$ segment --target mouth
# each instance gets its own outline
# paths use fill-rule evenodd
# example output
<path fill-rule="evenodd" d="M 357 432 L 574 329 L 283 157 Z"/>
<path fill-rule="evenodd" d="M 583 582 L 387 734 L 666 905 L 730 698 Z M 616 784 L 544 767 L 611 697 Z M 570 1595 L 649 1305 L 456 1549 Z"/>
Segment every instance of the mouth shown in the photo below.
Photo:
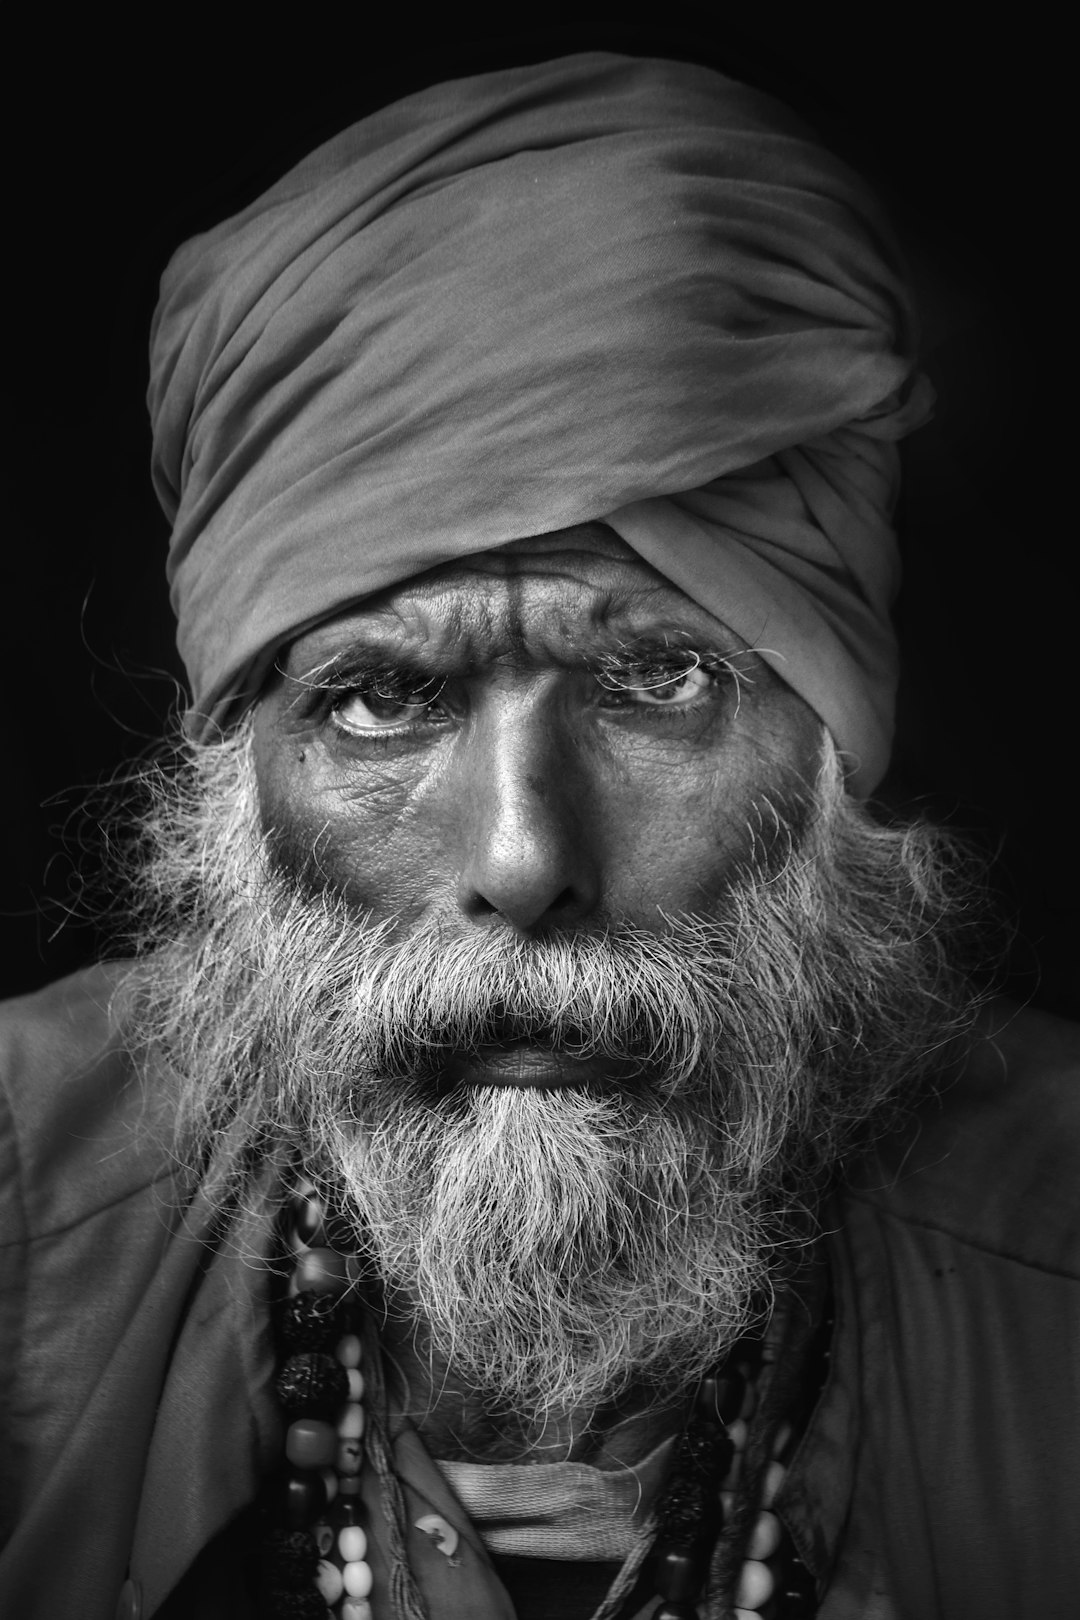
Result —
<path fill-rule="evenodd" d="M 446 1079 L 459 1085 L 476 1086 L 507 1086 L 538 1089 L 556 1089 L 624 1078 L 627 1064 L 600 1055 L 578 1056 L 554 1045 L 527 1039 L 512 1039 L 483 1044 L 471 1050 L 448 1052 L 443 1071 Z"/>

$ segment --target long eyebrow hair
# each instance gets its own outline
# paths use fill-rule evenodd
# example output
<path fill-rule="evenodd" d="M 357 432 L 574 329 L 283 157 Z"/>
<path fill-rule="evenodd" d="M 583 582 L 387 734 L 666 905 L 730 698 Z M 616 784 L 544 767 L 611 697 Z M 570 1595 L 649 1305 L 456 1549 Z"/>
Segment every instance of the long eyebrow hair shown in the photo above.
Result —
<path fill-rule="evenodd" d="M 424 669 L 414 660 L 392 653 L 388 647 L 354 643 L 302 674 L 286 674 L 286 680 L 294 689 L 289 696 L 288 709 L 294 712 L 314 707 L 316 699 L 327 699 L 346 694 L 350 689 L 359 689 L 393 700 L 411 699 L 419 703 L 433 702 L 444 688 L 446 677 Z"/>
<path fill-rule="evenodd" d="M 573 646 L 573 665 L 603 677 L 623 670 L 645 672 L 653 670 L 669 674 L 703 666 L 710 669 L 755 656 L 752 649 L 723 650 L 705 645 L 705 638 L 687 632 L 677 639 L 667 634 L 650 631 L 628 636 L 601 630 L 587 647 L 579 642 Z M 278 664 L 278 672 L 294 683 L 313 688 L 333 687 L 349 679 L 390 673 L 415 677 L 420 683 L 445 676 L 434 672 L 446 658 L 447 648 L 436 649 L 426 659 L 422 651 L 392 647 L 373 639 L 371 643 L 355 642 L 301 674 L 289 674 Z M 457 673 L 467 676 L 484 667 L 486 660 L 474 657 L 461 661 L 454 660 Z"/>
<path fill-rule="evenodd" d="M 733 645 L 736 639 L 718 623 L 715 636 L 708 633 L 708 627 L 662 624 L 631 627 L 598 614 L 588 626 L 562 633 L 552 655 L 560 664 L 589 672 L 611 689 L 644 689 L 662 685 L 695 668 L 752 682 L 757 650 Z M 492 662 L 477 650 L 469 626 L 457 619 L 435 625 L 431 636 L 402 636 L 400 621 L 393 630 L 374 621 L 356 627 L 347 645 L 300 673 L 289 673 L 280 659 L 275 668 L 289 684 L 299 688 L 292 701 L 301 702 L 305 693 L 340 691 L 353 685 L 382 689 L 385 695 L 400 696 L 406 689 L 432 699 L 448 678 L 469 679 Z M 511 636 L 512 654 L 525 653 L 525 638 L 520 633 Z"/>
<path fill-rule="evenodd" d="M 381 676 L 414 675 L 420 685 L 433 678 L 430 669 L 425 670 L 414 652 L 401 651 L 373 640 L 370 644 L 356 641 L 301 674 L 290 673 L 278 665 L 278 671 L 288 682 L 310 690 L 334 689 L 350 682 Z"/>

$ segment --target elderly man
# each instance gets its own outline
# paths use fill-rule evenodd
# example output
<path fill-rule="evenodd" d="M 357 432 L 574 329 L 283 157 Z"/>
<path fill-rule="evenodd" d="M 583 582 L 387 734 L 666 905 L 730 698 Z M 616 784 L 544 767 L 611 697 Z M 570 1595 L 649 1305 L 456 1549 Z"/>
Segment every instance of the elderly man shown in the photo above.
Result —
<path fill-rule="evenodd" d="M 524 1620 L 1063 1615 L 1074 1594 L 1075 1414 L 1075 1040 L 1055 1020 L 978 1000 L 960 972 L 974 909 L 961 866 L 932 828 L 882 826 L 865 807 L 890 747 L 896 442 L 928 414 L 906 294 L 887 230 L 860 184 L 774 102 L 698 66 L 591 54 L 439 86 L 375 114 L 321 148 L 243 213 L 182 248 L 167 271 L 153 333 L 155 483 L 174 524 L 170 571 L 192 694 L 184 762 L 153 777 L 137 855 L 136 960 L 93 969 L 6 1010 L 5 1369 L 12 1418 L 6 1479 L 14 1523 L 0 1589 L 14 1614 Z"/>

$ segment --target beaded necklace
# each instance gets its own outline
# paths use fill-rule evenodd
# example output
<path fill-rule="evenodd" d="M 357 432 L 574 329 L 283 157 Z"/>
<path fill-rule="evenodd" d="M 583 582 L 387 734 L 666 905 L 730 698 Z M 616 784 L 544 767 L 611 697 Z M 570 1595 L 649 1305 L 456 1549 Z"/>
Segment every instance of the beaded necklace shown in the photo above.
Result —
<path fill-rule="evenodd" d="M 372 1465 L 397 1509 L 404 1509 L 384 1436 L 375 1420 L 381 1392 L 381 1365 L 356 1288 L 362 1268 L 354 1237 L 326 1211 L 310 1182 L 301 1183 L 287 1205 L 285 1240 L 293 1261 L 287 1296 L 274 1309 L 280 1362 L 274 1386 L 286 1420 L 285 1466 L 271 1483 L 269 1521 L 263 1543 L 261 1616 L 276 1620 L 374 1620 L 370 1599 L 373 1579 L 360 1492 L 363 1468 Z M 651 1553 L 653 1589 L 662 1598 L 652 1620 L 696 1620 L 718 1539 L 735 1520 L 751 1517 L 730 1599 L 735 1620 L 800 1620 L 815 1613 L 814 1583 L 772 1507 L 802 1430 L 798 1420 L 779 1423 L 750 1507 L 745 1465 L 749 1427 L 757 1411 L 759 1390 L 778 1352 L 770 1339 L 744 1338 L 733 1347 L 720 1370 L 702 1380 L 655 1512 L 656 1534 Z M 422 1620 L 424 1609 L 405 1563 L 403 1536 L 389 1513 L 392 1607 L 407 1620 Z M 438 1514 L 416 1522 L 454 1565 L 458 1531 Z M 623 1569 L 597 1617 L 618 1614 L 643 1560 Z M 796 1419 L 807 1415 L 816 1388 L 804 1391 Z"/>

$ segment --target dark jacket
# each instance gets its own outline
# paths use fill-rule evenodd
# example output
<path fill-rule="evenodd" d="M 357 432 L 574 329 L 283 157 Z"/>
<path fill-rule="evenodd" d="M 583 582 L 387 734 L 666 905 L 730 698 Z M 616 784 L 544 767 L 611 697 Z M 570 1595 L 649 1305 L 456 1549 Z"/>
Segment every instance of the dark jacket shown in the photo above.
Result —
<path fill-rule="evenodd" d="M 963 1077 L 857 1166 L 832 1208 L 827 1244 L 838 1310 L 829 1380 L 776 1505 L 822 1586 L 821 1620 L 1010 1620 L 1071 1615 L 1080 1587 L 1080 1234 L 1080 1046 L 1074 1029 L 1042 1014 L 997 1008 Z M 0 1614 L 110 1620 L 128 1571 L 140 1586 L 144 1617 L 160 1610 L 203 1548 L 253 1499 L 264 1471 L 281 1453 L 263 1272 L 237 1257 L 268 1241 L 262 1232 L 220 1232 L 199 1197 L 184 1204 L 167 1155 L 168 1098 L 135 1071 L 112 1031 L 108 1009 L 117 969 L 95 968 L 0 1010 L 0 1071 L 8 1110 L 0 1120 L 2 1300 L 0 1367 L 4 1395 L 3 1512 L 12 1536 L 0 1564 Z M 509 1606 L 473 1534 L 462 1587 L 449 1591 L 436 1554 L 431 1573 L 417 1572 L 435 1615 L 509 1614 Z M 435 1469 L 407 1445 L 399 1458 L 422 1502 L 453 1513 Z M 240 1579 L 190 1601 L 198 1620 L 247 1615 Z"/>

